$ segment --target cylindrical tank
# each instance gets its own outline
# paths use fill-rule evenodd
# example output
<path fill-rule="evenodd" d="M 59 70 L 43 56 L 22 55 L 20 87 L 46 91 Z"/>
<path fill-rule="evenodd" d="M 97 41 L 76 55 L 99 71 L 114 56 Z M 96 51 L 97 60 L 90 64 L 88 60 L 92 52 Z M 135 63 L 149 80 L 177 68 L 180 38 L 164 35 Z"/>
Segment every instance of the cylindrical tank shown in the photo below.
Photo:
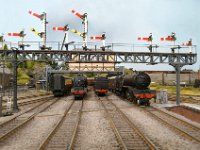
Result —
<path fill-rule="evenodd" d="M 151 81 L 151 79 L 149 75 L 143 72 L 139 72 L 133 75 L 125 75 L 123 81 L 123 86 L 130 86 L 135 87 L 139 89 L 145 89 L 150 85 Z"/>

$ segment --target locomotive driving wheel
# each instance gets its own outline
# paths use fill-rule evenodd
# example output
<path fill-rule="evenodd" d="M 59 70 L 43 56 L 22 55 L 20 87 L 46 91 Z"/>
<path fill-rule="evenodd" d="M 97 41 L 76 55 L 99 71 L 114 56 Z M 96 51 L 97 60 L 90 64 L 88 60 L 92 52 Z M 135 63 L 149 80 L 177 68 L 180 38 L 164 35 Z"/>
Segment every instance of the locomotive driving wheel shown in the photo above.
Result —
<path fill-rule="evenodd" d="M 133 97 L 133 103 L 136 104 L 137 104 L 137 98 L 135 97 Z"/>
<path fill-rule="evenodd" d="M 130 91 L 127 90 L 125 94 L 126 99 L 130 101 L 132 101 L 132 97 Z"/>

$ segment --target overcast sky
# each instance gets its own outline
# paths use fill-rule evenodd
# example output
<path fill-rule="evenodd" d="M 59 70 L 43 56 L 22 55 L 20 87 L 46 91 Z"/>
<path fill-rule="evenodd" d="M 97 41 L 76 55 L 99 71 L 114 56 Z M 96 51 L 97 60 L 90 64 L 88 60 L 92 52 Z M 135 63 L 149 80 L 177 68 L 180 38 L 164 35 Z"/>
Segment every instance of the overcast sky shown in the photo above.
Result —
<path fill-rule="evenodd" d="M 37 19 L 29 15 L 27 11 L 31 10 L 38 13 L 47 12 L 48 18 L 48 40 L 53 41 L 61 41 L 63 37 L 63 32 L 55 32 L 51 30 L 53 26 L 63 26 L 69 23 L 71 28 L 75 28 L 81 31 L 82 27 L 80 19 L 74 16 L 71 12 L 72 8 L 81 13 L 87 12 L 89 21 L 89 35 L 99 35 L 103 32 L 106 32 L 107 42 L 113 42 L 143 44 L 148 44 L 144 42 L 137 41 L 137 37 L 149 35 L 150 31 L 153 33 L 154 41 L 153 42 L 157 44 L 168 44 L 170 43 L 160 41 L 160 37 L 164 37 L 168 35 L 172 32 L 176 32 L 177 38 L 176 44 L 180 44 L 187 41 L 191 37 L 194 45 L 200 46 L 200 0 L 0 0 L 1 4 L 0 15 L 1 19 L 0 28 L 0 33 L 16 32 L 24 29 L 27 35 L 25 40 L 30 41 L 39 41 L 41 39 L 34 35 L 29 29 L 30 27 L 34 27 L 40 31 L 42 30 L 41 22 Z M 155 69 L 162 70 L 173 70 L 173 68 L 166 65 L 160 65 L 150 66 L 129 64 L 128 67 L 145 70 Z M 81 38 L 70 32 L 70 39 L 77 41 L 81 41 Z M 5 36 L 6 40 L 9 41 L 15 42 L 20 39 L 17 38 Z M 196 65 L 185 67 L 188 69 L 198 69 L 200 64 L 199 61 Z"/>

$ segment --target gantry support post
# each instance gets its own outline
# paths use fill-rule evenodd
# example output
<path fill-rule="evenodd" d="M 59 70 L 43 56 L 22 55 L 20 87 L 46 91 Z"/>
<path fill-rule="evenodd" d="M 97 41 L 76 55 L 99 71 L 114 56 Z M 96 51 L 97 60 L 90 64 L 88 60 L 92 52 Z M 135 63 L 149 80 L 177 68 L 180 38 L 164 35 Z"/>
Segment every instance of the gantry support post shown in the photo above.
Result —
<path fill-rule="evenodd" d="M 0 117 L 2 117 L 3 116 L 2 111 L 2 95 L 0 95 Z"/>
<path fill-rule="evenodd" d="M 180 103 L 180 74 L 181 66 L 180 65 L 176 65 L 175 67 L 176 73 L 176 105 L 178 105 L 179 107 Z"/>
<path fill-rule="evenodd" d="M 18 112 L 19 111 L 17 101 L 17 70 L 18 66 L 17 55 L 18 49 L 14 49 L 13 52 L 14 56 L 13 63 L 13 112 Z"/>
<path fill-rule="evenodd" d="M 49 66 L 46 66 L 45 70 L 46 82 L 46 90 L 48 93 L 49 89 L 49 70 L 50 70 Z"/>
<path fill-rule="evenodd" d="M 175 68 L 176 72 L 176 105 L 178 105 L 179 106 L 181 101 L 180 98 L 180 74 L 181 68 L 184 66 L 180 64 L 173 64 L 175 65 L 171 65 Z"/>

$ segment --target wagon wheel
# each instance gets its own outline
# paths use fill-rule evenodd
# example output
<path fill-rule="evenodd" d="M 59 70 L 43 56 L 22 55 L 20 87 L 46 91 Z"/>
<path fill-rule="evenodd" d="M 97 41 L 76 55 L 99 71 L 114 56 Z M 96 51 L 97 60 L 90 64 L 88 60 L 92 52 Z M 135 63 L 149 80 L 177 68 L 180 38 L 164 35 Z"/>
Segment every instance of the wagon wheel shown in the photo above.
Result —
<path fill-rule="evenodd" d="M 130 92 L 128 91 L 126 91 L 125 95 L 127 100 L 132 101 L 132 97 Z"/>
<path fill-rule="evenodd" d="M 135 97 L 133 97 L 133 103 L 136 104 L 137 104 L 137 98 Z"/>
<path fill-rule="evenodd" d="M 150 106 L 150 101 L 148 100 L 147 99 L 146 106 Z"/>

